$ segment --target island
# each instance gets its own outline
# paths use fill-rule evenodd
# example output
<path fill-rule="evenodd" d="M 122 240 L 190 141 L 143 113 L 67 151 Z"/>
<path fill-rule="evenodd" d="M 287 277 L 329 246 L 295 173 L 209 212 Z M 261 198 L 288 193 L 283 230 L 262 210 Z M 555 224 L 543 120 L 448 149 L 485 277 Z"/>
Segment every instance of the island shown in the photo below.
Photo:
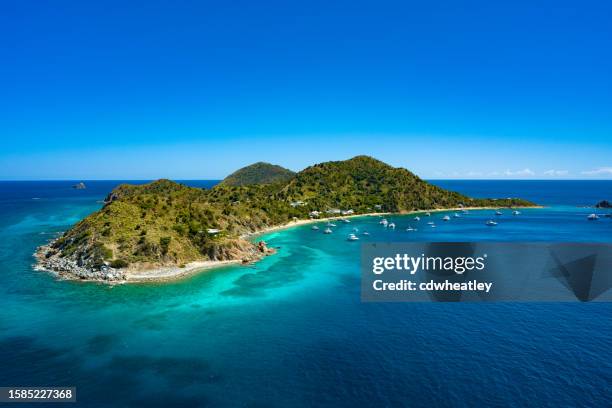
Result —
<path fill-rule="evenodd" d="M 141 185 L 120 185 L 108 194 L 101 209 L 86 217 L 57 238 L 36 250 L 37 269 L 53 272 L 61 278 L 112 282 L 122 282 L 170 279 L 210 267 L 236 263 L 250 263 L 274 252 L 265 243 L 254 239 L 255 235 L 266 231 L 328 218 L 464 208 L 530 207 L 535 204 L 518 198 L 492 199 L 476 199 L 432 185 L 406 169 L 393 167 L 369 156 L 358 156 L 348 160 L 319 163 L 296 173 L 278 166 L 260 162 L 237 171 L 211 189 L 194 188 L 164 179 Z"/>

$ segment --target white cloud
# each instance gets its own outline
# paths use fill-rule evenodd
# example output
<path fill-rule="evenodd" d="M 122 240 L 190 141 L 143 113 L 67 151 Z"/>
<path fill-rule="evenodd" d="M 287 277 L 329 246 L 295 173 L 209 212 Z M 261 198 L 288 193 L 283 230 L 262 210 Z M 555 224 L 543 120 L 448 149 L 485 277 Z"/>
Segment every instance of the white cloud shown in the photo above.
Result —
<path fill-rule="evenodd" d="M 469 177 L 478 177 L 483 176 L 483 173 L 476 171 L 469 171 L 466 175 Z"/>
<path fill-rule="evenodd" d="M 612 176 L 612 167 L 600 167 L 600 168 L 592 170 L 582 172 L 583 175 L 596 176 Z"/>
<path fill-rule="evenodd" d="M 547 176 L 565 176 L 569 174 L 569 171 L 565 170 L 561 170 L 549 169 L 551 170 L 544 171 L 544 173 L 543 174 Z"/>
<path fill-rule="evenodd" d="M 511 177 L 516 176 L 524 177 L 527 176 L 534 176 L 535 174 L 533 171 L 528 168 L 523 169 L 515 171 L 506 170 L 503 174 L 503 175 Z"/>

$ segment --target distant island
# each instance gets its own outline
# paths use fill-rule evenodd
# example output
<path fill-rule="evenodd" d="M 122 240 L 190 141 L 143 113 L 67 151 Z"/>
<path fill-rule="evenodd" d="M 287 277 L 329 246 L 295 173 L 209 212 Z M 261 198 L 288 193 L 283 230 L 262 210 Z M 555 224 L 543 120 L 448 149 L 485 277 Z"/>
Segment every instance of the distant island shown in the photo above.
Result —
<path fill-rule="evenodd" d="M 142 185 L 120 185 L 107 195 L 103 207 L 78 223 L 58 238 L 37 249 L 38 269 L 51 271 L 64 278 L 107 281 L 124 281 L 172 278 L 199 269 L 231 263 L 250 263 L 273 252 L 262 242 L 251 242 L 249 236 L 276 228 L 332 217 L 340 217 L 382 213 L 406 213 L 414 211 L 437 210 L 465 207 L 522 207 L 535 206 L 531 202 L 517 198 L 495 199 L 475 199 L 437 187 L 423 180 L 404 168 L 396 168 L 368 156 L 358 156 L 349 160 L 327 162 L 311 166 L 297 173 L 271 164 L 259 163 L 240 169 L 211 189 L 193 188 L 165 179 Z"/>

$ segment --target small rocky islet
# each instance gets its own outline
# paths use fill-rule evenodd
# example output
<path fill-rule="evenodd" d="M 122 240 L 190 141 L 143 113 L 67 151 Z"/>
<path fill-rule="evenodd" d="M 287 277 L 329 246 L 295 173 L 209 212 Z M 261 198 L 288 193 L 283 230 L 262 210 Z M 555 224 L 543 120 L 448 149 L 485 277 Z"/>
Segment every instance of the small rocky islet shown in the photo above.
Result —
<path fill-rule="evenodd" d="M 611 209 L 612 207 L 612 203 L 611 203 L 607 200 L 601 200 L 603 201 L 599 201 L 595 206 L 595 208 L 607 209 Z"/>

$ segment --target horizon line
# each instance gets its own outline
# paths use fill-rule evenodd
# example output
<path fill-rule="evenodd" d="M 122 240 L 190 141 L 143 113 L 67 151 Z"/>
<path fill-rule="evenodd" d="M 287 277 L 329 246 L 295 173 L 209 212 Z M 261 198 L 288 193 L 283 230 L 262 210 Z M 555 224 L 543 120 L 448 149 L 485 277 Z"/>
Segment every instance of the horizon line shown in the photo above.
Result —
<path fill-rule="evenodd" d="M 85 179 L 60 178 L 54 179 L 0 179 L 0 182 L 84 182 L 107 181 L 116 181 L 123 182 L 127 181 L 136 182 L 149 182 L 164 179 L 175 181 L 221 181 L 224 179 L 210 178 L 175 178 L 162 177 L 158 178 L 134 179 L 129 178 L 121 179 L 105 179 L 101 178 Z M 612 178 L 440 178 L 430 178 L 418 177 L 423 180 L 428 181 L 612 181 Z"/>

